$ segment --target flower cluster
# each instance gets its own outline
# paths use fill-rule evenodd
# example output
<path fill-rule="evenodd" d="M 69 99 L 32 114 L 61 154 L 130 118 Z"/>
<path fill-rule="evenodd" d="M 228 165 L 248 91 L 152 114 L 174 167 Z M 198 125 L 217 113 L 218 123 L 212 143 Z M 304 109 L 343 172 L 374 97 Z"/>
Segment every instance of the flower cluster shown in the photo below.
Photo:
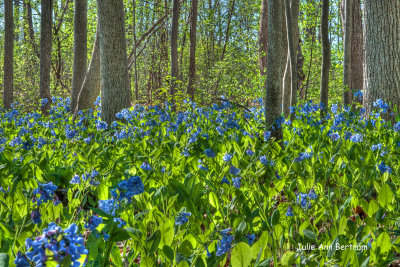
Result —
<path fill-rule="evenodd" d="M 183 212 L 179 213 L 175 219 L 175 225 L 182 225 L 188 222 L 189 218 L 191 215 L 191 213 L 189 212 Z"/>
<path fill-rule="evenodd" d="M 235 236 L 230 235 L 230 233 L 231 229 L 226 229 L 220 232 L 223 237 L 217 245 L 216 256 L 221 256 L 228 252 L 230 249 L 231 248 L 234 237 Z"/>
<path fill-rule="evenodd" d="M 49 201 L 53 200 L 55 195 L 55 191 L 56 191 L 58 187 L 51 182 L 44 184 L 39 183 L 39 186 L 33 192 L 33 200 L 34 204 L 36 201 L 38 206 L 39 206 L 43 203 L 47 203 Z M 56 202 L 53 204 L 57 204 L 59 203 L 56 198 Z M 40 195 L 39 197 L 37 196 Z"/>
<path fill-rule="evenodd" d="M 132 201 L 133 196 L 141 194 L 144 192 L 144 185 L 142 181 L 140 176 L 132 176 L 127 180 L 125 180 L 119 183 L 116 189 L 112 190 L 111 193 L 112 196 L 119 201 L 123 201 L 121 200 L 126 199 L 130 202 Z"/>

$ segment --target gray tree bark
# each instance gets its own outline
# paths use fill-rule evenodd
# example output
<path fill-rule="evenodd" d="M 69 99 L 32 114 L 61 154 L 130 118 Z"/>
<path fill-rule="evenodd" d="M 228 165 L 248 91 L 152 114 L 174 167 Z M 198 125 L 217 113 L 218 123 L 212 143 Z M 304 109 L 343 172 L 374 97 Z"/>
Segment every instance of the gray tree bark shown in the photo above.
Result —
<path fill-rule="evenodd" d="M 364 86 L 365 90 L 364 105 L 369 113 L 375 100 L 380 99 L 390 104 L 391 109 L 395 107 L 399 108 L 400 102 L 400 47 L 399 43 L 400 37 L 400 3 L 397 1 L 367 0 L 364 2 L 365 22 L 365 60 L 364 58 L 365 75 Z"/>
<path fill-rule="evenodd" d="M 352 90 L 350 82 L 351 72 L 351 61 L 352 55 L 351 50 L 352 28 L 352 0 L 345 0 L 344 24 L 343 29 L 344 27 L 344 36 L 343 41 L 344 47 L 343 70 L 343 105 L 351 105 L 352 101 Z"/>
<path fill-rule="evenodd" d="M 99 35 L 98 28 L 97 28 L 95 40 L 91 57 L 90 63 L 85 75 L 84 80 L 77 99 L 77 103 L 75 113 L 80 110 L 91 109 L 95 107 L 94 103 L 96 99 L 100 92 L 100 52 Z"/>
<path fill-rule="evenodd" d="M 284 26 L 284 8 L 283 1 L 279 0 L 268 0 L 268 44 L 267 55 L 266 100 L 265 115 L 266 113 L 266 127 L 271 130 L 271 136 L 278 140 L 282 140 L 282 129 L 280 125 L 281 113 L 282 85 L 284 57 L 282 56 L 287 48 L 281 44 L 284 42 L 285 36 L 284 31 L 281 30 Z"/>
<path fill-rule="evenodd" d="M 76 107 L 77 103 L 78 96 L 84 80 L 87 68 L 87 0 L 75 0 L 74 23 L 74 45 L 73 68 L 73 73 L 71 93 L 71 112 L 74 112 Z"/>
<path fill-rule="evenodd" d="M 329 80 L 330 58 L 331 50 L 330 52 L 329 31 L 329 0 L 323 0 L 322 3 L 321 26 L 322 52 L 321 78 L 320 91 L 320 101 L 327 109 L 328 107 Z M 322 109 L 321 113 L 322 115 L 324 111 Z"/>
<path fill-rule="evenodd" d="M 258 38 L 258 45 L 259 61 L 259 65 L 260 75 L 265 75 L 266 71 L 265 70 L 267 63 L 267 57 L 268 35 L 268 0 L 262 0 L 261 10 L 260 15 L 260 28 Z"/>
<path fill-rule="evenodd" d="M 180 4 L 179 0 L 173 0 L 173 4 L 171 34 L 171 73 L 170 90 L 170 94 L 172 99 L 172 103 L 174 106 L 175 99 L 174 101 L 174 96 L 176 92 L 176 81 L 175 81 L 178 75 L 178 42 L 179 24 L 180 8 Z"/>
<path fill-rule="evenodd" d="M 14 32 L 13 9 L 13 0 L 4 0 L 5 24 L 4 47 L 4 63 L 3 67 L 4 77 L 4 95 L 3 102 L 4 108 L 9 109 L 13 101 L 13 76 L 14 72 L 13 63 L 14 59 L 13 55 L 14 47 Z"/>
<path fill-rule="evenodd" d="M 51 60 L 52 38 L 52 0 L 41 0 L 41 24 L 40 47 L 40 85 L 39 94 L 41 99 L 45 98 L 48 100 L 47 104 L 41 107 L 43 113 L 46 114 L 51 105 L 50 82 Z"/>
<path fill-rule="evenodd" d="M 99 33 L 100 55 L 101 90 L 101 119 L 109 124 L 116 119 L 115 114 L 119 112 L 123 109 L 129 107 L 128 80 L 127 58 L 126 43 L 125 28 L 124 5 L 123 0 L 97 0 L 98 10 L 98 21 Z"/>
<path fill-rule="evenodd" d="M 193 102 L 194 100 L 194 84 L 196 72 L 196 36 L 197 26 L 198 4 L 198 0 L 192 0 L 192 7 L 190 19 L 190 24 L 191 22 L 190 29 L 190 54 L 189 73 L 187 91 L 187 93 L 190 97 Z"/>

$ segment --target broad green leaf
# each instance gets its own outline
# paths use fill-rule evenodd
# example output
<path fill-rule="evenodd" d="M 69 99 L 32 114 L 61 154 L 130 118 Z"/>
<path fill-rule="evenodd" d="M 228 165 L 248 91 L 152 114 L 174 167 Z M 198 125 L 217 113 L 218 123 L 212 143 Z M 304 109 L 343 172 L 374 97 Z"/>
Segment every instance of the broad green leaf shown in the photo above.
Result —
<path fill-rule="evenodd" d="M 251 260 L 252 260 L 251 255 L 251 249 L 249 245 L 243 242 L 239 242 L 233 249 L 231 255 L 231 261 L 232 267 L 250 266 Z"/>

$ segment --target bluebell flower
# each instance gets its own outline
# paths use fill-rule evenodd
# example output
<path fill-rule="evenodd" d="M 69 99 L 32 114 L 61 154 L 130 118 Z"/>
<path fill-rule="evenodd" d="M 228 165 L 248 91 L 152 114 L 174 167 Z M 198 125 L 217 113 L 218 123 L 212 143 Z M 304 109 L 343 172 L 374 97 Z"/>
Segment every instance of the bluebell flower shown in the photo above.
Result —
<path fill-rule="evenodd" d="M 149 163 L 143 162 L 144 163 L 140 166 L 143 170 L 147 171 L 151 171 L 152 169 Z"/>
<path fill-rule="evenodd" d="M 42 98 L 40 101 L 41 107 L 43 107 L 47 105 L 48 103 L 48 99 L 46 98 Z"/>
<path fill-rule="evenodd" d="M 94 179 L 90 179 L 89 184 L 96 187 L 100 184 L 100 182 Z"/>
<path fill-rule="evenodd" d="M 360 134 L 355 134 L 350 137 L 350 141 L 355 142 L 353 143 L 358 143 L 363 141 L 363 136 Z"/>
<path fill-rule="evenodd" d="M 399 132 L 400 130 L 400 121 L 396 122 L 396 123 L 393 127 L 395 132 Z"/>
<path fill-rule="evenodd" d="M 263 165 L 267 165 L 269 162 L 265 155 L 263 157 L 262 155 L 259 159 L 260 161 Z"/>
<path fill-rule="evenodd" d="M 179 213 L 175 219 L 175 225 L 182 225 L 188 222 L 189 218 L 191 215 L 191 213 L 189 212 L 183 212 Z"/>
<path fill-rule="evenodd" d="M 120 218 L 114 218 L 113 221 L 117 223 L 118 223 L 117 227 L 120 228 L 124 227 L 127 223 L 122 219 Z"/>
<path fill-rule="evenodd" d="M 39 187 L 34 190 L 33 191 L 33 202 L 35 203 L 37 200 L 37 205 L 39 206 L 43 203 L 45 203 L 53 199 L 56 189 L 57 191 L 57 186 L 55 186 L 52 182 L 48 182 L 50 183 L 44 184 L 39 183 Z M 40 196 L 38 199 L 37 195 L 41 195 Z"/>
<path fill-rule="evenodd" d="M 211 149 L 206 149 L 204 152 L 207 157 L 210 158 L 214 158 L 216 156 L 213 150 Z"/>
<path fill-rule="evenodd" d="M 315 193 L 314 189 L 311 189 L 309 192 L 308 197 L 311 199 L 317 199 L 318 197 L 319 196 Z"/>
<path fill-rule="evenodd" d="M 264 134 L 264 141 L 267 141 L 271 136 L 271 131 L 265 131 Z"/>
<path fill-rule="evenodd" d="M 105 212 L 106 213 L 110 215 L 115 216 L 115 211 L 119 208 L 119 204 L 113 199 L 108 199 L 106 200 L 99 200 L 99 208 Z"/>
<path fill-rule="evenodd" d="M 237 188 L 238 189 L 240 189 L 241 185 L 241 177 L 235 177 L 237 178 L 232 178 L 232 180 L 233 186 Z"/>
<path fill-rule="evenodd" d="M 181 152 L 181 155 L 188 157 L 190 156 L 189 151 L 188 153 L 188 149 L 186 146 L 183 152 Z"/>
<path fill-rule="evenodd" d="M 237 175 L 239 174 L 241 170 L 240 169 L 235 167 L 236 166 L 231 165 L 229 169 L 229 173 L 233 175 Z"/>
<path fill-rule="evenodd" d="M 363 98 L 363 94 L 361 90 L 360 90 L 356 92 L 355 91 L 354 96 L 355 98 L 361 101 Z"/>
<path fill-rule="evenodd" d="M 371 149 L 372 151 L 381 150 L 382 146 L 382 143 L 380 143 L 376 145 L 372 145 Z"/>
<path fill-rule="evenodd" d="M 97 130 L 106 130 L 108 128 L 108 124 L 107 123 L 103 121 L 99 121 L 96 125 Z"/>
<path fill-rule="evenodd" d="M 93 178 L 94 178 L 99 175 L 99 172 L 98 171 L 94 169 L 91 173 L 90 177 Z"/>
<path fill-rule="evenodd" d="M 42 222 L 41 217 L 40 211 L 37 209 L 38 210 L 33 210 L 31 213 L 31 218 L 34 224 L 40 224 Z"/>
<path fill-rule="evenodd" d="M 234 236 L 230 235 L 223 235 L 221 240 L 217 245 L 216 256 L 221 256 L 228 252 L 230 250 L 232 242 L 234 238 Z"/>
<path fill-rule="evenodd" d="M 86 144 L 90 144 L 91 140 L 91 137 L 86 137 L 88 138 L 84 138 L 83 140 Z"/>
<path fill-rule="evenodd" d="M 221 181 L 222 185 L 224 183 L 228 185 L 230 185 L 230 181 L 224 176 Z"/>
<path fill-rule="evenodd" d="M 211 253 L 209 252 L 207 244 L 206 246 L 205 244 L 206 248 L 206 253 L 207 257 L 211 257 Z"/>
<path fill-rule="evenodd" d="M 332 104 L 331 109 L 332 113 L 336 114 L 338 111 L 338 105 L 336 104 Z"/>
<path fill-rule="evenodd" d="M 246 153 L 249 157 L 250 156 L 254 155 L 254 153 L 249 147 L 246 151 Z"/>
<path fill-rule="evenodd" d="M 393 171 L 392 170 L 389 166 L 385 165 L 383 161 L 381 161 L 381 162 L 378 166 L 378 168 L 382 174 L 383 173 L 388 172 L 389 174 Z"/>
<path fill-rule="evenodd" d="M 85 223 L 84 228 L 88 228 L 90 231 L 94 231 L 103 221 L 103 218 L 95 215 L 93 215 L 93 216 L 89 218 L 89 220 Z"/>
<path fill-rule="evenodd" d="M 17 256 L 14 261 L 14 264 L 16 264 L 16 267 L 27 267 L 31 266 L 27 259 L 28 258 L 24 255 L 19 251 L 18 250 Z"/>
<path fill-rule="evenodd" d="M 201 159 L 198 160 L 199 163 L 198 168 L 205 171 L 208 171 L 208 167 L 203 165 L 203 163 Z"/>
<path fill-rule="evenodd" d="M 308 194 L 304 193 L 301 193 L 297 195 L 297 202 L 300 203 L 300 204 L 302 208 L 306 208 L 307 204 L 307 198 Z"/>
<path fill-rule="evenodd" d="M 80 176 L 78 175 L 73 175 L 75 176 L 71 179 L 70 184 L 79 184 L 80 182 Z"/>
<path fill-rule="evenodd" d="M 340 139 L 340 136 L 338 132 L 334 132 L 336 133 L 331 133 L 330 136 L 330 138 L 332 141 L 336 141 Z"/>
<path fill-rule="evenodd" d="M 246 235 L 246 237 L 248 241 L 248 243 L 250 246 L 254 243 L 255 239 L 255 234 L 249 234 L 251 235 Z"/>
<path fill-rule="evenodd" d="M 107 240 L 111 237 L 109 236 L 111 235 L 104 233 L 103 237 L 105 241 L 109 241 Z"/>
<path fill-rule="evenodd" d="M 124 198 L 128 200 L 129 203 L 132 200 L 133 196 L 141 194 L 145 191 L 144 189 L 144 185 L 142 181 L 140 176 L 132 176 L 127 180 L 125 180 L 119 183 L 117 187 L 119 194 L 118 196 L 116 189 L 112 190 L 111 193 L 113 197 L 118 198 L 119 201 L 123 200 Z"/>
<path fill-rule="evenodd" d="M 309 152 L 303 152 L 305 153 L 300 153 L 299 157 L 295 158 L 295 162 L 300 162 L 304 160 L 309 159 L 311 158 L 313 154 Z"/>
<path fill-rule="evenodd" d="M 229 162 L 232 158 L 233 157 L 232 154 L 226 153 L 225 154 L 223 157 L 223 159 L 225 162 Z"/>
<path fill-rule="evenodd" d="M 293 217 L 294 216 L 292 207 L 290 206 L 288 206 L 286 216 L 291 217 Z"/>

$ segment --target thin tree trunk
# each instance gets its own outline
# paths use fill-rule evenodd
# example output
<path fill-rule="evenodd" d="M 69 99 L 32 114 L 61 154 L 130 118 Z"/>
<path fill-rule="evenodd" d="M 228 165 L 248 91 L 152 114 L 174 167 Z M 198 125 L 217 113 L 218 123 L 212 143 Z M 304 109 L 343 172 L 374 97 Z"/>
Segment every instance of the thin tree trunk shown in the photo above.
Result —
<path fill-rule="evenodd" d="M 77 104 L 77 99 L 85 77 L 87 66 L 87 0 L 75 0 L 74 27 L 74 48 L 73 69 L 73 73 L 71 95 L 71 112 L 74 112 Z"/>
<path fill-rule="evenodd" d="M 343 103 L 346 107 L 346 105 L 351 105 L 352 101 L 352 90 L 350 82 L 351 74 L 351 62 L 352 54 L 351 56 L 352 22 L 352 0 L 345 0 L 345 15 L 344 25 L 343 30 L 344 28 L 344 42 L 343 40 L 344 47 L 343 70 Z"/>
<path fill-rule="evenodd" d="M 96 35 L 90 62 L 89 66 L 86 72 L 84 80 L 78 96 L 76 110 L 75 108 L 75 113 L 80 110 L 91 109 L 95 107 L 94 103 L 96 99 L 100 92 L 100 53 L 99 34 L 99 30 L 97 27 Z"/>
<path fill-rule="evenodd" d="M 266 71 L 265 70 L 267 63 L 267 56 L 268 34 L 268 0 L 262 0 L 260 19 L 260 28 L 258 38 L 258 45 L 259 61 L 259 65 L 260 75 L 265 75 Z"/>
<path fill-rule="evenodd" d="M 101 119 L 109 124 L 116 119 L 115 114 L 119 112 L 123 109 L 129 107 L 128 80 L 127 57 L 126 45 L 124 7 L 123 0 L 98 0 L 98 18 L 100 53 L 101 92 Z"/>
<path fill-rule="evenodd" d="M 174 110 L 175 106 L 175 96 L 174 96 L 176 92 L 176 81 L 178 74 L 178 44 L 179 24 L 180 8 L 180 4 L 179 0 L 173 0 L 173 4 L 171 34 L 171 71 L 170 92 L 171 100 L 173 107 Z"/>
<path fill-rule="evenodd" d="M 312 38 L 311 47 L 310 56 L 310 60 L 308 68 L 307 76 L 306 81 L 306 86 L 304 99 L 307 100 L 308 91 L 309 87 L 309 79 L 312 65 L 313 59 L 313 55 L 315 39 L 315 33 L 317 25 L 318 19 L 315 19 L 315 24 L 314 26 L 311 30 Z M 317 16 L 315 17 L 318 17 L 318 13 L 317 11 Z"/>
<path fill-rule="evenodd" d="M 364 2 L 365 22 L 365 57 L 364 61 L 365 71 L 365 78 L 364 83 L 365 93 L 364 104 L 367 110 L 367 115 L 371 111 L 373 104 L 377 99 L 381 99 L 385 102 L 389 104 L 392 110 L 389 113 L 397 106 L 397 114 L 400 106 L 400 47 L 398 41 L 400 38 L 400 4 L 396 1 L 367 0 Z"/>
<path fill-rule="evenodd" d="M 280 115 L 281 111 L 282 77 L 283 79 L 283 63 L 284 63 L 282 55 L 286 49 L 282 44 L 285 38 L 282 28 L 284 27 L 284 6 L 282 0 L 268 0 L 268 45 L 267 56 L 266 101 L 265 113 L 266 119 L 266 127 L 271 130 L 271 136 L 279 140 L 283 139 L 282 129 L 280 125 L 281 121 Z"/>
<path fill-rule="evenodd" d="M 52 42 L 52 0 L 41 0 L 41 26 L 40 49 L 40 91 L 39 91 L 41 99 L 47 99 L 47 104 L 41 106 L 43 114 L 47 114 L 47 111 L 50 107 L 51 102 L 50 85 L 51 56 Z"/>
<path fill-rule="evenodd" d="M 26 18 L 25 18 L 28 25 L 28 30 L 30 39 L 29 40 L 29 41 L 31 44 L 35 54 L 38 57 L 36 58 L 40 58 L 40 53 L 38 50 L 35 38 L 33 25 L 32 16 L 32 8 L 29 0 L 26 0 L 24 3 L 26 10 Z"/>
<path fill-rule="evenodd" d="M 137 1 L 133 0 L 133 29 L 134 45 L 135 43 L 133 50 L 134 69 L 135 89 L 135 99 L 137 104 L 139 100 L 139 92 L 138 79 L 137 60 L 137 51 L 136 44 L 137 40 L 136 29 L 136 2 Z M 129 63 L 129 58 L 128 61 Z"/>
<path fill-rule="evenodd" d="M 3 67 L 4 77 L 4 100 L 3 102 L 4 108 L 9 109 L 13 101 L 13 80 L 14 70 L 13 66 L 14 56 L 13 57 L 14 51 L 14 34 L 13 1 L 11 0 L 4 0 L 5 25 L 4 46 L 4 63 Z"/>
<path fill-rule="evenodd" d="M 289 106 L 295 106 L 297 103 L 297 54 L 299 43 L 298 44 L 299 34 L 298 18 L 299 14 L 299 0 L 288 0 L 287 3 L 285 1 L 286 8 L 286 12 L 288 12 L 289 16 L 286 16 L 286 26 L 287 30 L 284 32 L 287 32 L 287 50 L 286 67 L 284 73 L 283 83 L 282 102 L 282 106 L 285 117 L 289 115 Z M 292 80 L 292 71 L 294 73 L 294 77 Z M 293 120 L 294 113 L 290 119 Z"/>
<path fill-rule="evenodd" d="M 330 53 L 329 30 L 329 0 L 323 0 L 322 3 L 321 26 L 322 44 L 322 56 L 321 75 L 320 98 L 320 102 L 325 106 L 323 107 L 328 108 L 329 79 L 330 59 Z M 321 110 L 321 115 L 324 115 L 324 110 Z"/>
<path fill-rule="evenodd" d="M 191 20 L 190 31 L 190 52 L 189 73 L 189 77 L 188 81 L 187 94 L 189 95 L 191 100 L 194 101 L 194 92 L 195 94 L 194 86 L 196 71 L 196 34 L 197 26 L 198 4 L 198 0 L 192 0 Z"/>

